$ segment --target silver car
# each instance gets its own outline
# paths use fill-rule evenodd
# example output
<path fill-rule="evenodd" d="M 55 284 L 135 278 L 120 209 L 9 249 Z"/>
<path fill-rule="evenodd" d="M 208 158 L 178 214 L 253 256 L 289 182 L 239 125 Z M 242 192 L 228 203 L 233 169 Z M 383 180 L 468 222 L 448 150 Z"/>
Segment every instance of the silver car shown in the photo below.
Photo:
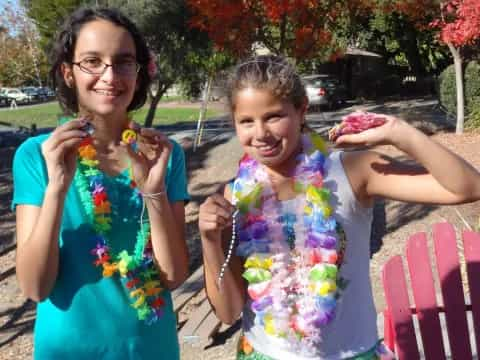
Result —
<path fill-rule="evenodd" d="M 302 77 L 306 91 L 310 107 L 321 106 L 325 106 L 331 109 L 344 103 L 348 98 L 348 93 L 346 87 L 342 85 L 338 78 L 332 75 L 317 74 Z"/>

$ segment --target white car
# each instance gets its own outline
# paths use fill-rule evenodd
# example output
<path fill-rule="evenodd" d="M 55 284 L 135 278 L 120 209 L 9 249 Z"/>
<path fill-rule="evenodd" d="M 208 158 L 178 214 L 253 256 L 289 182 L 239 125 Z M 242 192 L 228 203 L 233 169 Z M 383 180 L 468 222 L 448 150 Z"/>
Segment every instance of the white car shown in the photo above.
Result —
<path fill-rule="evenodd" d="M 20 89 L 16 88 L 4 88 L 2 94 L 5 98 L 6 97 L 9 104 L 10 104 L 14 99 L 17 104 L 20 103 L 27 103 L 31 101 L 31 100 L 30 96 L 22 92 Z"/>
<path fill-rule="evenodd" d="M 305 86 L 310 107 L 311 106 L 325 106 L 331 109 L 345 102 L 348 99 L 346 86 L 342 85 L 338 78 L 332 75 L 322 74 L 316 74 L 302 77 L 302 80 Z"/>

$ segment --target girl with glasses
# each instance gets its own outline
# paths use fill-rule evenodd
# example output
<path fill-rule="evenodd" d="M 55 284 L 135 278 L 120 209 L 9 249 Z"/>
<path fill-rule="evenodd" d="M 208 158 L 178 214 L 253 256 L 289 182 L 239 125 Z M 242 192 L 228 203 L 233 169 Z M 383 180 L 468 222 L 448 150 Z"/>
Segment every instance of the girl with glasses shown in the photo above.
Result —
<path fill-rule="evenodd" d="M 183 282 L 188 273 L 187 250 L 184 235 L 184 202 L 190 197 L 187 193 L 184 156 L 180 147 L 155 129 L 140 128 L 129 120 L 129 112 L 144 106 L 150 81 L 148 70 L 150 58 L 146 43 L 134 24 L 118 11 L 112 9 L 86 8 L 75 11 L 65 23 L 54 45 L 51 75 L 61 107 L 73 119 L 59 126 L 50 134 L 30 138 L 17 149 L 13 164 L 14 188 L 13 204 L 17 220 L 17 254 L 16 267 L 19 284 L 24 294 L 38 303 L 34 337 L 34 359 L 179 359 L 179 350 L 170 290 Z"/>

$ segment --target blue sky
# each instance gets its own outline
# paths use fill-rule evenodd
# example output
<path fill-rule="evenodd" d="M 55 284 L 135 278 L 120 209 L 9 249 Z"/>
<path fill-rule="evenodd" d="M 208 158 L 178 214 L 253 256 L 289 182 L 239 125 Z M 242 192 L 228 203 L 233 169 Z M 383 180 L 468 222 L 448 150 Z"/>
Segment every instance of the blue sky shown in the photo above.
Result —
<path fill-rule="evenodd" d="M 14 4 L 13 5 L 14 7 L 18 6 L 18 1 L 16 0 L 10 0 L 12 1 L 4 0 L 0 0 L 0 10 L 3 10 L 8 3 Z"/>

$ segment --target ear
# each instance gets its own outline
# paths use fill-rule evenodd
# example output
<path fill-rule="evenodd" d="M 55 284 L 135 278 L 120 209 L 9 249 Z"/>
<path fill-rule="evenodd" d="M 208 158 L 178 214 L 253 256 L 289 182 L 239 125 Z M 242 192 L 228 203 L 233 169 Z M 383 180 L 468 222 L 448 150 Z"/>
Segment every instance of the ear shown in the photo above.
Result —
<path fill-rule="evenodd" d="M 73 70 L 72 66 L 66 63 L 62 63 L 60 69 L 63 76 L 64 80 L 66 84 L 69 88 L 72 88 L 74 84 Z"/>

